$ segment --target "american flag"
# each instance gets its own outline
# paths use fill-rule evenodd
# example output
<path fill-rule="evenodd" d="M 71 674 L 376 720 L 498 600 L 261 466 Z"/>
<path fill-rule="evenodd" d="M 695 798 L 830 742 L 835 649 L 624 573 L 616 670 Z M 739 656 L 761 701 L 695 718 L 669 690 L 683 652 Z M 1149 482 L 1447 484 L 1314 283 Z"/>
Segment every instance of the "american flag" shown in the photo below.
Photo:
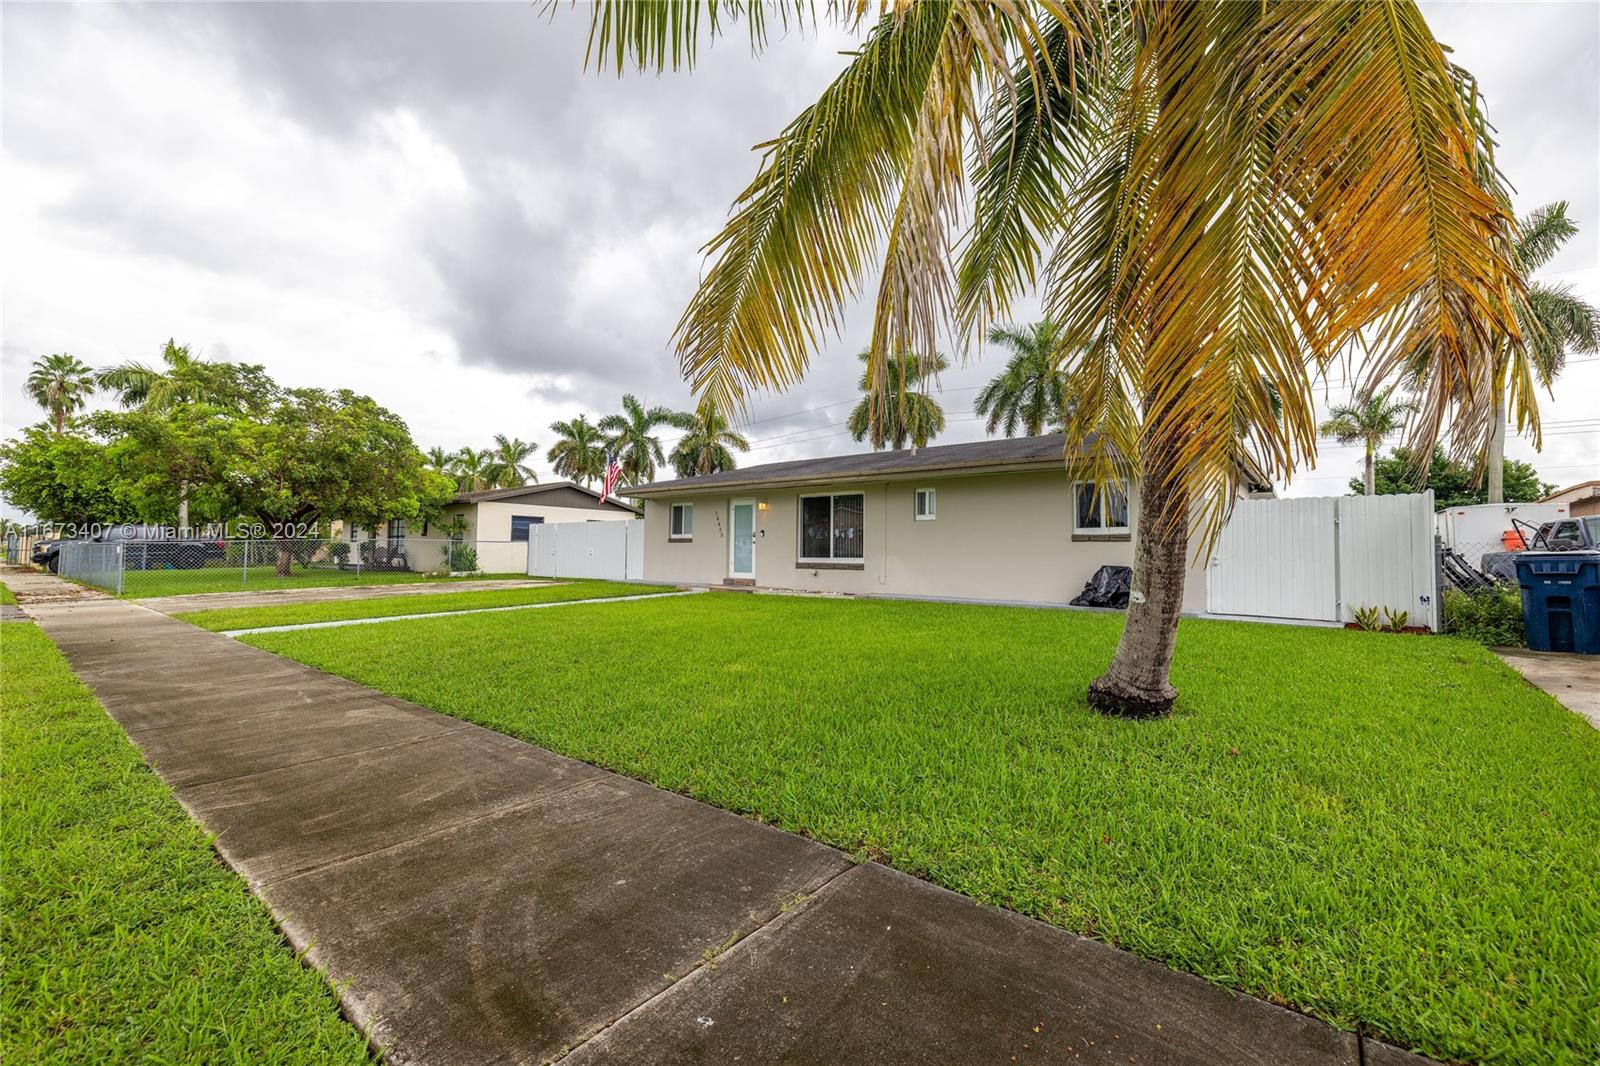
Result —
<path fill-rule="evenodd" d="M 607 453 L 607 463 L 602 492 L 600 497 L 602 503 L 612 494 L 622 474 L 622 469 L 616 458 L 614 453 Z"/>

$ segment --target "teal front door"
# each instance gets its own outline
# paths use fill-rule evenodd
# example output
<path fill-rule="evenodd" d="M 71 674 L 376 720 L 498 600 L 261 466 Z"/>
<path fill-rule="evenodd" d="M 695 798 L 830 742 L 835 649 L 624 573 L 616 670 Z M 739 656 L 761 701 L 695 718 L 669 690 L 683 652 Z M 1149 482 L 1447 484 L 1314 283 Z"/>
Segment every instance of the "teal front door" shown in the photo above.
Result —
<path fill-rule="evenodd" d="M 730 525 L 731 535 L 729 573 L 731 578 L 754 579 L 755 523 L 756 505 L 754 501 L 732 501 L 731 506 Z"/>

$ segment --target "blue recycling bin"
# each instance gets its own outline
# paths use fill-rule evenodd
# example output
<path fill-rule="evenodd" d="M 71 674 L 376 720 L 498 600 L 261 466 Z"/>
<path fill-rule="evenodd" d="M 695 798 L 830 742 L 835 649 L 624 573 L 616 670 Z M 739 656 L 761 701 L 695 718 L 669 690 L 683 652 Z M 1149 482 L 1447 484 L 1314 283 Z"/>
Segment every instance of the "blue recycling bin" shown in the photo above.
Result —
<path fill-rule="evenodd" d="M 1600 654 L 1600 552 L 1588 551 L 1524 552 L 1514 556 L 1523 606 L 1527 645 L 1532 650 Z"/>

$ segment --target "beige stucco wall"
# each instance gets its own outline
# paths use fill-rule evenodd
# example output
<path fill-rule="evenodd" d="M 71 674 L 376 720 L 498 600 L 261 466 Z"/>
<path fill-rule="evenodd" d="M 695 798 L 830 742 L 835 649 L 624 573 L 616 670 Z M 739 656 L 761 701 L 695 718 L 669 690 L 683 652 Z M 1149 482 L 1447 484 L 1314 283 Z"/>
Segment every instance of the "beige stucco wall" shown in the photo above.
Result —
<path fill-rule="evenodd" d="M 729 576 L 729 508 L 734 499 L 753 499 L 768 506 L 756 513 L 755 582 L 758 587 L 828 592 L 1012 601 L 1062 604 L 1073 598 L 1100 565 L 1132 565 L 1132 541 L 1073 541 L 1071 483 L 1064 472 L 1055 470 L 869 483 L 823 485 L 752 492 L 651 499 L 645 507 L 645 575 L 648 580 L 714 584 Z M 798 498 L 828 491 L 864 493 L 865 556 L 860 569 L 828 569 L 798 562 Z M 671 503 L 695 504 L 693 541 L 673 541 L 668 537 Z M 1192 567 L 1186 586 L 1185 609 L 1202 611 L 1205 601 L 1204 573 Z M 937 518 L 917 522 L 914 512 L 916 488 L 937 489 Z M 1130 506 L 1137 515 L 1137 490 Z"/>

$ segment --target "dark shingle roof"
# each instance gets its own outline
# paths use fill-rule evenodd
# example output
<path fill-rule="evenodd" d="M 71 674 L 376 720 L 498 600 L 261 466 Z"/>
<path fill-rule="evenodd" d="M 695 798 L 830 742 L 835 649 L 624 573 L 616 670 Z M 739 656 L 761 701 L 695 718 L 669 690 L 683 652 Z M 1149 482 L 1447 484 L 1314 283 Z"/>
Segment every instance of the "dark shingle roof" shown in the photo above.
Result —
<path fill-rule="evenodd" d="M 1061 433 L 1031 437 L 1007 438 L 902 450 L 870 452 L 765 464 L 703 476 L 628 487 L 624 492 L 631 497 L 780 483 L 818 481 L 1016 466 L 1059 464 L 1064 462 L 1066 439 Z"/>
<path fill-rule="evenodd" d="M 499 501 L 537 495 L 561 489 L 572 490 L 588 495 L 598 501 L 601 496 L 593 490 L 570 481 L 546 483 L 487 490 L 483 490 L 457 493 L 449 503 L 475 503 L 489 501 Z M 617 499 L 606 499 L 606 506 L 637 512 L 637 509 Z"/>

